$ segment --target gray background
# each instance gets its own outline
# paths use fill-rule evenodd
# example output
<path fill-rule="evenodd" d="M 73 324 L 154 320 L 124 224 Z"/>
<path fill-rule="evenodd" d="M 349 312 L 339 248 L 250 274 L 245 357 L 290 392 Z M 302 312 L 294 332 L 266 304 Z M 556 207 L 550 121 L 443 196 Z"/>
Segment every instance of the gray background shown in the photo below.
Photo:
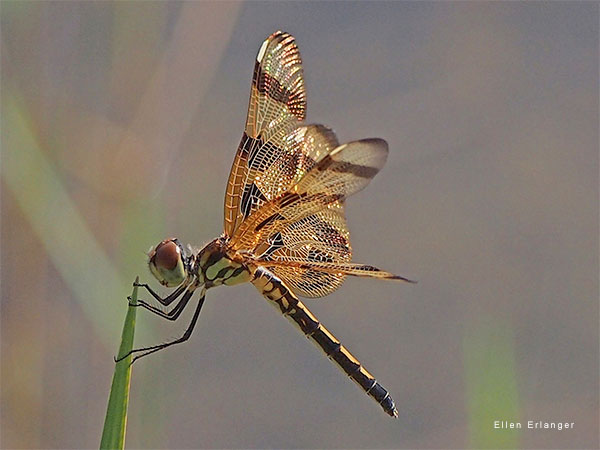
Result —
<path fill-rule="evenodd" d="M 97 448 L 130 284 L 137 274 L 150 281 L 143 251 L 168 235 L 199 246 L 221 233 L 224 186 L 245 119 L 254 58 L 263 38 L 279 28 L 296 35 L 304 60 L 308 97 L 308 121 L 333 126 L 341 142 L 367 137 L 384 137 L 391 147 L 387 165 L 367 189 L 348 201 L 348 217 L 356 259 L 420 280 L 417 286 L 352 278 L 327 299 L 306 301 L 309 307 L 391 392 L 400 410 L 400 420 L 390 420 L 248 285 L 210 290 L 197 330 L 189 343 L 142 360 L 134 366 L 127 441 L 128 448 L 461 448 L 466 447 L 595 448 L 598 444 L 598 3 L 398 3 L 164 3 L 2 2 L 2 446 L 6 448 Z M 154 344 L 180 335 L 190 316 L 169 324 L 139 310 L 137 345 Z M 493 430 L 493 420 L 576 422 L 574 431 Z"/>

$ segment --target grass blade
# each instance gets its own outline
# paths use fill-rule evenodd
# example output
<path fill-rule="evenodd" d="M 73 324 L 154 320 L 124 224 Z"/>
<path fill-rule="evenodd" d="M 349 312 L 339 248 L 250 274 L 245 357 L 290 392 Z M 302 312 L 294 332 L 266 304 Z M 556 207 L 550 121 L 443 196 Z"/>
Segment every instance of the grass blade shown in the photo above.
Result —
<path fill-rule="evenodd" d="M 464 341 L 464 355 L 467 401 L 469 416 L 469 448 L 478 449 L 511 449 L 520 448 L 520 430 L 496 428 L 494 422 L 503 420 L 517 423 L 521 416 L 518 386 L 514 341 L 510 324 L 490 319 L 467 329 Z"/>
<path fill-rule="evenodd" d="M 131 374 L 131 365 L 132 355 L 116 363 L 112 383 L 102 437 L 100 445 L 100 449 L 124 449 L 125 438 Z M 127 311 L 119 350 L 118 357 L 127 353 L 132 350 L 133 346 L 136 312 L 137 308 L 129 306 Z M 135 285 L 131 298 L 131 303 L 136 305 L 138 287 Z M 136 277 L 136 285 L 139 280 Z"/>

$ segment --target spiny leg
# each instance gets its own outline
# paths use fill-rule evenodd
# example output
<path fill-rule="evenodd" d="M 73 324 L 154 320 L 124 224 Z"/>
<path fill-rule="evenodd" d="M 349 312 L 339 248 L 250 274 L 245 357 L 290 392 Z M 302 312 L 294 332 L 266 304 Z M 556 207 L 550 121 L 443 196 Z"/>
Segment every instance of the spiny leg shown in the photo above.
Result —
<path fill-rule="evenodd" d="M 166 297 L 162 297 L 153 290 L 148 284 L 144 283 L 135 283 L 134 281 L 134 286 L 141 287 L 145 288 L 158 302 L 165 306 L 168 306 L 174 301 L 186 290 L 189 285 L 189 281 L 185 281 L 187 282 L 182 283 L 178 288 Z"/>
<path fill-rule="evenodd" d="M 142 357 L 158 351 L 173 345 L 187 341 L 191 335 L 195 326 L 205 299 L 205 289 L 203 289 L 201 298 L 199 300 L 198 304 L 188 327 L 181 337 L 172 341 L 152 346 L 134 349 L 114 361 L 118 362 L 135 353 L 144 352 L 132 359 L 131 365 L 137 360 Z"/>
<path fill-rule="evenodd" d="M 386 389 L 377 381 L 333 334 L 329 332 L 285 284 L 282 280 L 266 269 L 259 267 L 256 271 L 252 282 L 261 293 L 286 317 L 303 332 L 305 336 L 309 338 L 356 383 L 372 398 L 380 405 L 387 414 L 393 417 L 399 417 L 393 400 Z"/>
<path fill-rule="evenodd" d="M 183 296 L 173 308 L 171 311 L 166 312 L 142 300 L 138 300 L 136 304 L 129 304 L 132 306 L 138 307 L 142 307 L 155 314 L 165 319 L 173 321 L 177 320 L 183 311 L 193 294 L 196 287 L 190 287 Z"/>

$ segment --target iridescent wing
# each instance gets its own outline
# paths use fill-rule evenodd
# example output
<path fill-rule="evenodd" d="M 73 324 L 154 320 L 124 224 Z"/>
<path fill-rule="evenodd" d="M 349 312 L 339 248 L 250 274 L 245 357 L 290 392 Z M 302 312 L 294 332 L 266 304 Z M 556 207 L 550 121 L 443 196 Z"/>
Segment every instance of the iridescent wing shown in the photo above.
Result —
<path fill-rule="evenodd" d="M 316 163 L 288 190 L 265 203 L 243 222 L 231 240 L 229 245 L 235 250 L 248 252 L 255 256 L 255 263 L 267 267 L 278 275 L 300 295 L 308 297 L 321 297 L 335 290 L 347 275 L 366 276 L 379 278 L 408 280 L 380 270 L 372 266 L 351 263 L 351 248 L 344 213 L 344 199 L 365 187 L 385 163 L 388 151 L 386 142 L 380 139 L 365 139 L 340 146 L 323 157 Z"/>
<path fill-rule="evenodd" d="M 232 249 L 252 251 L 261 242 L 274 231 L 278 231 L 284 224 L 286 226 L 325 209 L 332 209 L 331 204 L 339 209 L 339 215 L 343 215 L 342 203 L 345 198 L 364 188 L 382 167 L 387 157 L 387 143 L 380 139 L 366 139 L 341 145 L 325 156 L 300 178 L 294 186 L 263 205 L 242 223 L 230 241 Z"/>
<path fill-rule="evenodd" d="M 257 263 L 266 267 L 278 276 L 299 295 L 306 297 L 321 297 L 330 293 L 339 287 L 346 276 L 338 271 L 325 271 L 313 269 L 312 264 L 318 263 L 325 264 L 345 262 L 351 262 L 352 252 L 343 209 L 343 203 L 336 201 L 315 212 L 280 227 L 274 226 L 271 234 L 253 250 Z M 281 211 L 281 220 L 287 212 Z"/>
<path fill-rule="evenodd" d="M 270 170 L 267 177 L 265 172 L 276 165 L 289 167 L 288 160 L 292 158 L 302 159 L 301 148 L 294 141 L 301 140 L 304 131 L 298 129 L 306 114 L 306 98 L 300 53 L 293 37 L 287 33 L 278 31 L 265 40 L 260 49 L 256 59 L 252 83 L 246 126 L 231 169 L 226 192 L 224 210 L 224 230 L 226 236 L 232 236 L 241 223 L 263 204 L 273 198 L 274 193 L 285 191 L 295 180 L 298 172 L 291 174 L 284 171 Z M 302 165 L 302 161 L 298 161 L 298 166 Z"/>

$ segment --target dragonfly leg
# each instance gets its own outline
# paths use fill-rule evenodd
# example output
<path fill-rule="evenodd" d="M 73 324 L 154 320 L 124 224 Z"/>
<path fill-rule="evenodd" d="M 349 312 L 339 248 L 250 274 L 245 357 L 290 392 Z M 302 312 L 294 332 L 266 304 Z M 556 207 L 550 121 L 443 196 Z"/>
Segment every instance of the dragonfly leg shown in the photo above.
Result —
<path fill-rule="evenodd" d="M 152 289 L 148 284 L 144 283 L 135 283 L 134 281 L 134 286 L 141 287 L 145 288 L 158 302 L 165 306 L 168 306 L 174 301 L 185 291 L 189 284 L 190 283 L 184 283 L 177 288 L 177 289 L 167 296 L 163 298 Z"/>
<path fill-rule="evenodd" d="M 142 300 L 138 300 L 137 304 L 130 306 L 142 307 L 157 315 L 161 317 L 169 320 L 174 321 L 179 317 L 189 301 L 193 294 L 195 289 L 189 289 L 178 302 L 170 311 L 166 312 Z"/>
<path fill-rule="evenodd" d="M 205 290 L 203 290 L 202 294 L 190 323 L 183 335 L 179 338 L 172 341 L 157 345 L 135 349 L 132 350 L 119 358 L 116 358 L 114 362 L 118 362 L 131 355 L 137 353 L 141 353 L 134 357 L 131 363 L 132 364 L 140 358 L 163 349 L 173 345 L 187 341 L 191 335 L 195 326 L 205 299 Z"/>

